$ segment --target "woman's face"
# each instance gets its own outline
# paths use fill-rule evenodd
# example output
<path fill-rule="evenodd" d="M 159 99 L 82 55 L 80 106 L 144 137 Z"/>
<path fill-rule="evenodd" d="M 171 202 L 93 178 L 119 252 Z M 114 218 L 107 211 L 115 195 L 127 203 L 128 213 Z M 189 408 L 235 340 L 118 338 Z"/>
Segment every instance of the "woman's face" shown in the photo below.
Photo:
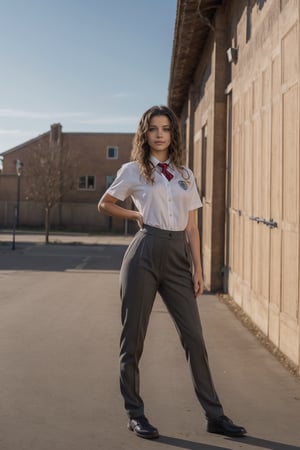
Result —
<path fill-rule="evenodd" d="M 147 132 L 147 141 L 150 148 L 150 153 L 162 161 L 164 157 L 166 160 L 168 156 L 168 150 L 171 143 L 171 125 L 170 121 L 168 117 L 164 115 L 159 115 L 155 116 L 150 119 L 149 128 Z"/>

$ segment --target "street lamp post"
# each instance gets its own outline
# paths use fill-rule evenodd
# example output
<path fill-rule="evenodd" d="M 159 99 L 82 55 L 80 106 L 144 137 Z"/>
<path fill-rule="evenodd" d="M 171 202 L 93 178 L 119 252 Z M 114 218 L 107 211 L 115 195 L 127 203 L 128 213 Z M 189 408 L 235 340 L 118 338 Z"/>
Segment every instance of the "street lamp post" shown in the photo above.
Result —
<path fill-rule="evenodd" d="M 21 176 L 24 165 L 22 161 L 18 159 L 16 161 L 17 182 L 17 205 L 14 209 L 13 228 L 13 233 L 12 250 L 15 250 L 15 236 L 16 230 L 19 226 L 19 221 L 20 201 L 20 194 L 21 180 Z"/>
<path fill-rule="evenodd" d="M 18 160 L 16 160 L 16 164 L 17 180 L 17 205 L 16 224 L 17 229 L 19 226 L 19 220 L 20 202 L 20 194 L 21 176 L 23 168 L 24 165 L 22 161 Z"/>

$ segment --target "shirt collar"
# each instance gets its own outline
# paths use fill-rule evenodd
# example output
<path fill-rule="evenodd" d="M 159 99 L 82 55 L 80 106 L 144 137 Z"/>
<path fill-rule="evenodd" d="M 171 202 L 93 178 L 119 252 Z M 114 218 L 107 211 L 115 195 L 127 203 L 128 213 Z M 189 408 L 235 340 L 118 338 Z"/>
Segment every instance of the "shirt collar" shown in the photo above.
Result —
<path fill-rule="evenodd" d="M 162 161 L 160 161 L 156 158 L 154 156 L 150 156 L 150 160 L 156 168 L 156 166 Z M 168 164 L 170 163 L 170 159 L 169 158 L 165 161 L 163 162 Z"/>

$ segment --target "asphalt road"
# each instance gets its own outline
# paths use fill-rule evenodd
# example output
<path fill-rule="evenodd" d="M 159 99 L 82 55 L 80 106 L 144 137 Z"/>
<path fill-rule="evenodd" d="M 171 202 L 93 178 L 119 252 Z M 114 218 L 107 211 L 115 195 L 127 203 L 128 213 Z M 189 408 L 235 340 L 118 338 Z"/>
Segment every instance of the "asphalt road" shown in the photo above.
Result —
<path fill-rule="evenodd" d="M 228 415 L 248 429 L 248 437 L 236 440 L 206 433 L 204 415 L 196 400 L 182 349 L 172 322 L 164 306 L 158 296 L 152 315 L 141 365 L 142 383 L 141 387 L 148 417 L 160 429 L 161 437 L 158 441 L 147 441 L 136 437 L 126 429 L 126 419 L 118 386 L 118 352 L 120 328 L 120 310 L 118 272 L 123 254 L 129 242 L 129 238 L 96 237 L 56 237 L 55 243 L 45 246 L 39 237 L 18 236 L 17 250 L 12 251 L 4 236 L 0 234 L 0 367 L 0 450 L 130 450 L 157 449 L 223 450 L 248 449 L 300 450 L 300 382 L 282 367 L 241 324 L 222 301 L 211 295 L 202 296 L 199 305 L 211 366 L 217 389 Z"/>

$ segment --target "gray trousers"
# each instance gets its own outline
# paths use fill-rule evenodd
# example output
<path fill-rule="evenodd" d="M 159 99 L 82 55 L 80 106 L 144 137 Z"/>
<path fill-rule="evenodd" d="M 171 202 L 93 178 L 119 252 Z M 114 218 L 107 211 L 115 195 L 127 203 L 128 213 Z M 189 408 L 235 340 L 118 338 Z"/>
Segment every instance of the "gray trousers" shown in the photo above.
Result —
<path fill-rule="evenodd" d="M 156 293 L 159 292 L 176 326 L 191 369 L 193 383 L 197 397 L 205 412 L 207 418 L 215 418 L 223 414 L 223 410 L 214 388 L 209 366 L 196 299 L 194 295 L 192 278 L 190 253 L 184 232 L 178 232 L 162 230 L 145 225 L 136 235 L 125 253 L 120 273 L 122 310 L 122 330 L 120 346 L 120 385 L 127 413 L 130 418 L 137 417 L 144 414 L 144 404 L 139 392 L 139 363 L 142 353 L 148 324 Z"/>

